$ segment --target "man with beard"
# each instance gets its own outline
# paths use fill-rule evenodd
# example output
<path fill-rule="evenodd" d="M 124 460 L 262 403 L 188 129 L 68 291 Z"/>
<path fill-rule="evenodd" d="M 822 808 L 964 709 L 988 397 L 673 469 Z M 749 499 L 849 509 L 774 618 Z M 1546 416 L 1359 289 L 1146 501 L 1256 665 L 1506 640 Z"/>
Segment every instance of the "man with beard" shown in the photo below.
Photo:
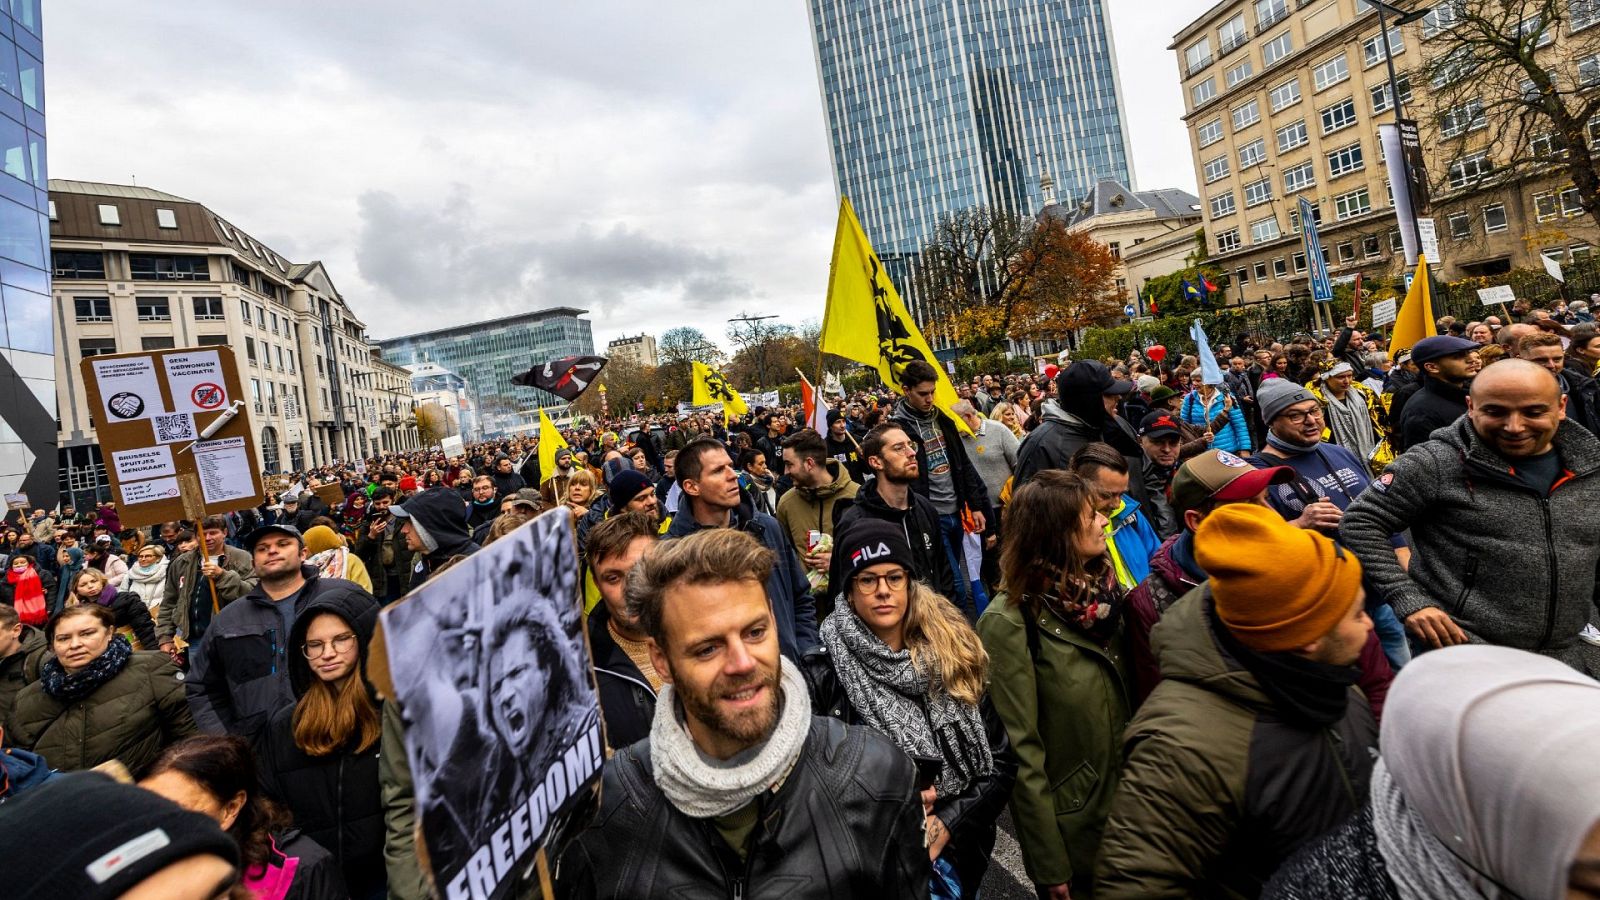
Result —
<path fill-rule="evenodd" d="M 860 445 L 850 430 L 848 418 L 840 410 L 830 410 L 827 414 L 827 422 L 828 428 L 824 440 L 827 455 L 838 461 L 848 472 L 851 479 L 860 484 L 866 476 L 866 470 L 860 451 Z"/>
<path fill-rule="evenodd" d="M 1167 411 L 1152 411 L 1141 420 L 1138 429 L 1140 445 L 1150 463 L 1145 468 L 1146 487 L 1149 499 L 1149 519 L 1158 534 L 1165 540 L 1182 531 L 1182 526 L 1168 496 L 1168 487 L 1179 465 L 1182 434 L 1177 418 Z"/>
<path fill-rule="evenodd" d="M 400 533 L 404 538 L 407 551 L 417 556 L 410 578 L 409 589 L 414 589 L 426 581 L 437 569 L 456 557 L 470 555 L 479 549 L 467 527 L 464 507 L 458 495 L 451 489 L 440 486 L 417 493 L 404 502 L 391 507 L 391 514 L 401 519 Z"/>
<path fill-rule="evenodd" d="M 860 519 L 878 519 L 891 523 L 905 535 L 916 563 L 915 568 L 934 590 L 954 603 L 958 595 L 952 590 L 956 575 L 940 545 L 938 512 L 930 501 L 912 489 L 917 480 L 919 464 L 916 444 L 899 423 L 887 423 L 874 428 L 863 441 L 863 453 L 873 476 L 858 490 L 854 503 L 840 517 L 835 530 L 835 546 L 842 546 L 843 537 L 852 523 Z M 829 585 L 842 585 L 850 566 L 841 554 L 830 561 Z M 976 618 L 976 608 L 964 608 L 970 620 Z"/>
<path fill-rule="evenodd" d="M 467 512 L 467 524 L 469 529 L 475 533 L 478 529 L 491 523 L 499 513 L 500 499 L 497 495 L 494 479 L 486 475 L 478 475 L 471 482 L 471 498 Z"/>
<path fill-rule="evenodd" d="M 543 481 L 540 485 L 541 496 L 547 508 L 555 507 L 565 500 L 572 477 L 575 470 L 573 452 L 568 448 L 558 448 L 555 454 L 555 473 Z"/>
<path fill-rule="evenodd" d="M 1554 334 L 1543 332 L 1520 339 L 1517 357 L 1535 363 L 1550 372 L 1556 377 L 1567 400 L 1566 412 L 1567 418 L 1594 434 L 1600 434 L 1600 382 L 1567 365 L 1567 358 L 1560 337 Z"/>
<path fill-rule="evenodd" d="M 524 479 L 515 470 L 515 463 L 508 456 L 502 455 L 496 458 L 492 474 L 497 499 L 507 496 L 526 486 Z"/>
<path fill-rule="evenodd" d="M 683 495 L 680 506 L 665 535 L 668 540 L 681 538 L 706 529 L 730 528 L 750 534 L 777 556 L 766 589 L 776 617 L 780 647 L 791 660 L 799 660 L 804 652 L 818 643 L 815 603 L 801 563 L 775 517 L 755 511 L 741 490 L 739 476 L 726 449 L 715 439 L 699 438 L 687 445 L 677 458 L 676 472 Z"/>
<path fill-rule="evenodd" d="M 651 663 L 664 681 L 648 740 L 621 751 L 605 764 L 601 812 L 568 849 L 557 867 L 557 895 L 587 898 L 629 898 L 651 896 L 782 896 L 804 900 L 852 896 L 927 897 L 930 868 L 914 764 L 887 739 L 867 729 L 812 715 L 807 687 L 797 666 L 780 654 L 772 606 L 765 591 L 775 556 L 745 532 L 722 528 L 698 532 L 650 552 L 627 585 L 628 605 L 650 642 Z"/>
<path fill-rule="evenodd" d="M 1411 351 L 1411 359 L 1422 373 L 1421 386 L 1404 404 L 1397 420 L 1397 451 L 1403 452 L 1429 439 L 1434 430 L 1451 424 L 1466 413 L 1467 388 L 1482 366 L 1477 344 L 1467 339 L 1448 336 L 1435 336 L 1418 341 Z"/>

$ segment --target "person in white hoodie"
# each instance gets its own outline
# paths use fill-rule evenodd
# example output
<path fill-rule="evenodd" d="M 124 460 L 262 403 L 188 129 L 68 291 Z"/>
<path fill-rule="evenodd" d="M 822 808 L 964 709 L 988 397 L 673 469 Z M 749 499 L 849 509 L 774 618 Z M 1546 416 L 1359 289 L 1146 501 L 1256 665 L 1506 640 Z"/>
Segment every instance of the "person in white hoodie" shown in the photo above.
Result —
<path fill-rule="evenodd" d="M 165 580 L 169 562 L 160 545 L 148 544 L 139 549 L 135 564 L 128 569 L 123 588 L 139 595 L 154 616 L 163 598 Z"/>

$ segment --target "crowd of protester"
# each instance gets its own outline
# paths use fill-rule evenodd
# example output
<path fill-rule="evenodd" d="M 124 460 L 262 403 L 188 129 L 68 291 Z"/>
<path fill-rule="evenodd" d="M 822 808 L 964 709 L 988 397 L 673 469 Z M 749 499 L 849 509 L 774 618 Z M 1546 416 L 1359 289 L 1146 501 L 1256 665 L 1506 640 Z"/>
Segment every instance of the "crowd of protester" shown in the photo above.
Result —
<path fill-rule="evenodd" d="M 1123 359 L 1070 359 L 1037 374 L 986 375 L 955 386 L 960 401 L 947 411 L 934 403 L 940 372 L 913 361 L 895 387 L 832 399 L 820 433 L 789 407 L 733 420 L 702 414 L 575 425 L 546 473 L 531 437 L 371 459 L 274 477 L 264 504 L 194 521 L 124 529 L 114 504 L 16 513 L 0 533 L 0 769 L 0 848 L 49 847 L 36 866 L 7 867 L 3 894 L 112 897 L 139 886 L 169 897 L 428 897 L 401 712 L 367 677 L 368 651 L 379 610 L 548 509 L 569 510 L 585 587 L 581 602 L 608 747 L 599 814 L 551 864 L 558 896 L 980 897 L 1007 809 L 1028 879 L 1040 897 L 1492 898 L 1600 897 L 1600 784 L 1582 767 L 1600 737 L 1600 517 L 1600 334 L 1585 303 L 1534 309 L 1521 301 L 1504 316 L 1457 322 L 1397 353 L 1351 318 L 1338 333 L 1276 340 L 1247 335 L 1188 354 L 1147 347 Z M 156 826 L 171 840 L 125 866 L 106 868 L 104 855 Z"/>

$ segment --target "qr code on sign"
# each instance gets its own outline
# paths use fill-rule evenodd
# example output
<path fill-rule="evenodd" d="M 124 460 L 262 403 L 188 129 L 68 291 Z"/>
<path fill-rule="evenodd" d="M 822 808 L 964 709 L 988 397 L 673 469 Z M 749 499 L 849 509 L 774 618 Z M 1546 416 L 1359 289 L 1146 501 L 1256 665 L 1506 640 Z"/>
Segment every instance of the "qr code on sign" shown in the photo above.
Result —
<path fill-rule="evenodd" d="M 152 417 L 156 441 L 161 444 L 172 443 L 187 440 L 193 440 L 195 436 L 192 417 L 187 412 L 168 415 L 157 415 Z"/>

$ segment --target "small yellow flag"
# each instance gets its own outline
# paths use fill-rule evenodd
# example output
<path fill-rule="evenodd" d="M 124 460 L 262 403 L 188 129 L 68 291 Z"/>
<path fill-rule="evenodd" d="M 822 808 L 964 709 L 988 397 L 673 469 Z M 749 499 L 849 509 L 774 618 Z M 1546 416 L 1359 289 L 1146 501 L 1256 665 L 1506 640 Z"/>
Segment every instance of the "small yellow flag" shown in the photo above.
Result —
<path fill-rule="evenodd" d="M 865 235 L 848 199 L 842 198 L 832 260 L 820 350 L 875 367 L 883 381 L 894 390 L 900 390 L 899 375 L 908 363 L 921 359 L 934 367 L 938 374 L 934 402 L 964 431 L 970 431 L 963 420 L 948 411 L 960 399 L 908 312 Z"/>
<path fill-rule="evenodd" d="M 1411 286 L 1393 324 L 1390 342 L 1390 354 L 1396 354 L 1401 350 L 1411 348 L 1419 341 L 1435 334 L 1436 324 L 1432 308 L 1426 257 L 1420 257 Z"/>
<path fill-rule="evenodd" d="M 725 417 L 747 415 L 748 407 L 738 392 L 734 390 L 723 375 L 698 361 L 692 361 L 693 373 L 692 381 L 693 387 L 692 403 L 698 406 L 718 403 L 722 403 Z"/>
<path fill-rule="evenodd" d="M 558 450 L 569 448 L 568 444 L 554 425 L 543 408 L 540 408 L 540 426 L 538 450 L 541 484 L 554 476 L 557 470 L 555 457 Z"/>

